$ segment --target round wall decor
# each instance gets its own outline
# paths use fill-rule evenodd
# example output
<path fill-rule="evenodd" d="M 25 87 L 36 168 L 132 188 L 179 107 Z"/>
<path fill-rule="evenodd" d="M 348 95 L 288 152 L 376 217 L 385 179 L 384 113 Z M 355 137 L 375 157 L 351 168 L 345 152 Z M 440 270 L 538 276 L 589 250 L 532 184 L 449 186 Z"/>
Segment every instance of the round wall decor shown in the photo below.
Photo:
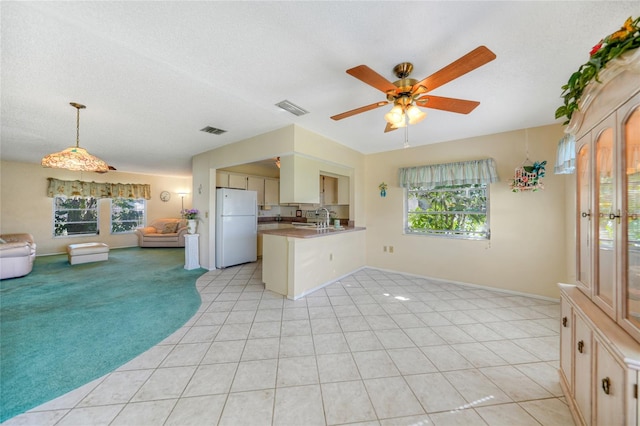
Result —
<path fill-rule="evenodd" d="M 167 202 L 170 200 L 171 196 L 170 192 L 166 191 L 162 191 L 160 194 L 160 198 L 163 202 Z"/>

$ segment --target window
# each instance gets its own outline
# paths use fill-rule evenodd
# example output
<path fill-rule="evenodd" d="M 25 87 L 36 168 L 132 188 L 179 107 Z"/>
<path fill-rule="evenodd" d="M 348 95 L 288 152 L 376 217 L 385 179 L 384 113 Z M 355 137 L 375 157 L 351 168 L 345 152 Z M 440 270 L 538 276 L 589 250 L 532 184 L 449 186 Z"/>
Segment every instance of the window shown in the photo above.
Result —
<path fill-rule="evenodd" d="M 143 226 L 145 221 L 146 202 L 145 199 L 117 198 L 111 199 L 111 233 L 127 233 L 134 232 L 136 228 Z"/>
<path fill-rule="evenodd" d="M 431 189 L 411 188 L 406 191 L 405 232 L 410 234 L 437 235 L 473 239 L 490 239 L 488 208 L 488 193 L 486 184 L 474 184 L 470 185 L 442 186 Z"/>
<path fill-rule="evenodd" d="M 69 198 L 57 195 L 54 199 L 54 237 L 78 235 L 98 235 L 98 222 L 97 199 L 92 197 L 87 197 Z"/>

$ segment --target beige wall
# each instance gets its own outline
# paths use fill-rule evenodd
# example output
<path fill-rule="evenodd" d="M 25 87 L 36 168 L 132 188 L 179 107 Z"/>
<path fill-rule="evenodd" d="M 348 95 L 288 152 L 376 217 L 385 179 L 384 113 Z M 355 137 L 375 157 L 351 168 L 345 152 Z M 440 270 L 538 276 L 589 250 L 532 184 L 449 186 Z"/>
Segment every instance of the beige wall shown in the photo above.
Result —
<path fill-rule="evenodd" d="M 536 128 L 388 152 L 367 156 L 365 180 L 367 229 L 367 265 L 375 267 L 460 282 L 494 287 L 555 298 L 559 297 L 557 282 L 570 282 L 569 241 L 572 215 L 566 212 L 571 204 L 567 199 L 573 190 L 570 176 L 553 174 L 557 142 L 563 135 L 561 125 Z M 404 191 L 398 185 L 398 169 L 402 167 L 480 159 L 489 157 L 495 158 L 501 181 L 490 186 L 490 217 L 491 239 L 481 241 L 463 240 L 403 234 Z M 526 157 L 527 147 L 531 161 L 547 160 L 546 175 L 543 180 L 546 189 L 536 192 L 512 193 L 508 185 L 514 174 L 514 169 L 522 164 Z M 378 185 L 384 181 L 389 185 L 386 198 L 379 197 Z M 384 245 L 394 247 L 394 253 L 383 252 Z"/>
<path fill-rule="evenodd" d="M 359 226 L 366 226 L 367 266 L 557 298 L 556 282 L 573 282 L 575 278 L 574 233 L 575 214 L 574 175 L 553 175 L 556 145 L 562 134 L 562 126 L 548 126 L 364 156 L 335 142 L 296 126 L 291 126 L 198 155 L 193 158 L 193 179 L 117 172 L 102 175 L 41 168 L 38 164 L 0 162 L 0 233 L 28 232 L 34 235 L 38 244 L 38 254 L 64 253 L 67 244 L 90 241 L 102 241 L 113 247 L 135 246 L 135 235 L 109 235 L 109 201 L 100 202 L 100 236 L 52 238 L 52 200 L 46 196 L 47 178 L 151 184 L 153 198 L 148 201 L 148 220 L 163 217 L 178 217 L 181 206 L 179 192 L 190 192 L 184 201 L 185 208 L 195 207 L 202 211 L 199 225 L 201 266 L 213 269 L 215 249 L 214 218 L 210 213 L 215 210 L 215 169 L 238 165 L 271 157 L 297 154 L 351 170 L 351 218 Z M 501 181 L 490 187 L 490 215 L 492 236 L 490 241 L 455 240 L 403 234 L 403 191 L 398 185 L 398 167 L 468 160 L 488 157 L 496 160 Z M 527 147 L 531 161 L 547 160 L 546 189 L 533 193 L 511 193 L 507 185 L 515 170 L 525 159 Z M 383 181 L 389 184 L 386 199 L 379 196 L 378 184 Z M 159 201 L 159 193 L 164 190 L 171 191 L 172 197 L 169 203 Z M 394 253 L 382 252 L 383 245 L 394 247 Z"/>
<path fill-rule="evenodd" d="M 108 199 L 100 200 L 98 206 L 100 235 L 87 237 L 53 237 L 53 201 L 45 195 L 49 177 L 65 180 L 77 180 L 102 182 L 150 184 L 152 197 L 147 203 L 147 221 L 163 217 L 180 217 L 181 199 L 179 192 L 191 192 L 191 178 L 185 178 L 125 173 L 115 171 L 104 174 L 73 172 L 65 170 L 43 168 L 37 164 L 1 161 L 0 166 L 0 233 L 28 232 L 32 234 L 37 244 L 37 255 L 65 253 L 68 244 L 96 241 L 103 242 L 114 248 L 138 245 L 135 234 L 110 234 L 110 203 Z M 171 192 L 170 202 L 162 202 L 159 198 L 160 192 L 165 190 Z M 191 208 L 191 194 L 184 198 L 184 208 Z"/>

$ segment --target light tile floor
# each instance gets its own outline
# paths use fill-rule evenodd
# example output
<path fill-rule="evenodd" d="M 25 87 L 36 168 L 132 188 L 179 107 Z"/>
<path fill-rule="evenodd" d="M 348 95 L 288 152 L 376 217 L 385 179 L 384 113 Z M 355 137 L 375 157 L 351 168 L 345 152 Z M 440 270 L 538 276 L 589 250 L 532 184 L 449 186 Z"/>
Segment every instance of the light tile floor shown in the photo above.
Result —
<path fill-rule="evenodd" d="M 368 268 L 357 272 L 296 302 L 265 290 L 261 280 L 261 263 L 254 263 L 205 273 L 196 283 L 203 301 L 197 314 L 173 335 L 117 370 L 70 393 L 5 422 L 6 425 L 293 425 L 300 426 L 345 424 L 380 425 L 573 425 L 572 419 L 558 383 L 559 327 L 560 305 L 556 302 L 382 271 Z"/>

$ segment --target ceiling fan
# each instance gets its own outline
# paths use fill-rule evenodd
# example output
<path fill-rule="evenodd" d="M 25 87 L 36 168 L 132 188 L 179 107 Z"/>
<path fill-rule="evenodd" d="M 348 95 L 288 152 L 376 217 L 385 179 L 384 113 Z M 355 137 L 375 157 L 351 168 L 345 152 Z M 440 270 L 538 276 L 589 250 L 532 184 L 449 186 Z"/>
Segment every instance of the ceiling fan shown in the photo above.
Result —
<path fill-rule="evenodd" d="M 385 133 L 410 124 L 415 124 L 426 117 L 426 113 L 422 112 L 418 107 L 430 108 L 464 114 L 468 114 L 479 105 L 479 102 L 467 100 L 428 95 L 427 93 L 495 59 L 496 55 L 485 46 L 480 46 L 421 81 L 409 77 L 413 69 L 413 64 L 406 62 L 396 65 L 393 70 L 398 80 L 392 83 L 366 65 L 362 65 L 346 70 L 347 73 L 386 94 L 387 100 L 378 102 L 335 115 L 330 118 L 336 121 L 392 103 L 394 105 L 391 111 L 385 115 L 386 124 Z"/>

